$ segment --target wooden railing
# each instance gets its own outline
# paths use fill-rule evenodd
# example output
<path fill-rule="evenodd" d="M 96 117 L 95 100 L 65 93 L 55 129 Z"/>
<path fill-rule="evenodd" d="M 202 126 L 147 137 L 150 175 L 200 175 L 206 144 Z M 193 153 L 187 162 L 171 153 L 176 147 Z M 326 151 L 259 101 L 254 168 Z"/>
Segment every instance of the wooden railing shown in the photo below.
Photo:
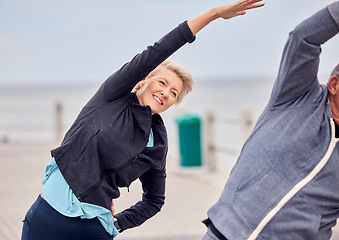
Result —
<path fill-rule="evenodd" d="M 238 155 L 240 151 L 240 148 L 232 148 L 221 144 L 217 144 L 216 137 L 216 123 L 226 124 L 231 125 L 237 125 L 241 128 L 239 132 L 241 141 L 240 143 L 239 143 L 241 147 L 249 136 L 253 128 L 254 124 L 254 120 L 252 112 L 248 109 L 244 109 L 238 117 L 229 116 L 217 115 L 217 112 L 210 108 L 205 111 L 203 128 L 204 138 L 203 148 L 206 153 L 205 155 L 206 159 L 205 161 L 207 166 L 210 171 L 215 171 L 217 167 L 216 164 L 216 153 L 224 153 L 234 155 Z"/>

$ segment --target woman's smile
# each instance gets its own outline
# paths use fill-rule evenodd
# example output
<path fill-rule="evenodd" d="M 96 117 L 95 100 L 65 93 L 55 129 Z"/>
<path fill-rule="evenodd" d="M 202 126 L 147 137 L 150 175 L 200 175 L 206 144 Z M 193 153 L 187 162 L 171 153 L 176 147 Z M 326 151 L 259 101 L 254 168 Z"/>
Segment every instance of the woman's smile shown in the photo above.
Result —
<path fill-rule="evenodd" d="M 163 100 L 154 94 L 153 93 L 153 98 L 161 105 L 163 105 Z"/>
<path fill-rule="evenodd" d="M 156 113 L 160 113 L 166 110 L 170 107 L 177 102 L 177 98 L 182 90 L 183 88 L 183 82 L 176 73 L 166 68 L 165 67 L 152 76 L 141 81 L 140 82 L 140 88 L 137 93 L 137 96 L 140 104 L 144 106 L 148 106 L 151 108 L 152 114 Z"/>

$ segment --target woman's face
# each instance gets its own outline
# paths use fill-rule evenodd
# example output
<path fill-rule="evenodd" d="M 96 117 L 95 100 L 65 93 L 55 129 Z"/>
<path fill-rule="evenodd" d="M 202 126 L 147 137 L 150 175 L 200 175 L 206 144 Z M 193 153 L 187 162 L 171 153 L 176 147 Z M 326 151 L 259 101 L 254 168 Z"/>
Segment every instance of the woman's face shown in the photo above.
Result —
<path fill-rule="evenodd" d="M 176 102 L 179 95 L 183 88 L 183 84 L 182 80 L 178 77 L 176 73 L 166 68 L 163 68 L 151 77 L 145 79 L 140 82 L 140 88 L 136 93 L 140 104 L 144 106 L 150 106 L 152 114 L 160 113 L 166 110 L 170 107 Z"/>

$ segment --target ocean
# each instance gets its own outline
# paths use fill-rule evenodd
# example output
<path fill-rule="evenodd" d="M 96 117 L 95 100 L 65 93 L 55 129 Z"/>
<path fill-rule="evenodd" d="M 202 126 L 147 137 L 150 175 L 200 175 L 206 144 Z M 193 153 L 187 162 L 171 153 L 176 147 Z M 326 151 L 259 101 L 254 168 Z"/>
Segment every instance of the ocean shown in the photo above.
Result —
<path fill-rule="evenodd" d="M 189 114 L 198 117 L 201 121 L 201 127 L 205 126 L 205 114 L 206 110 L 212 111 L 215 115 L 215 143 L 222 148 L 232 149 L 236 152 L 240 150 L 243 141 L 239 124 L 237 124 L 244 110 L 250 111 L 253 121 L 257 119 L 267 103 L 274 82 L 274 78 L 258 78 L 236 79 L 223 79 L 223 78 L 211 80 L 203 79 L 196 80 L 193 91 L 178 105 L 173 106 L 168 110 L 161 114 L 165 122 L 168 132 L 170 146 L 178 145 L 178 116 Z M 95 92 L 101 83 L 96 84 L 70 85 L 54 85 L 22 86 L 0 87 L 0 142 L 28 142 L 51 141 L 58 141 L 61 139 L 56 139 L 56 103 L 60 103 L 62 107 L 61 115 L 62 123 L 62 135 L 66 132 L 84 105 Z M 204 144 L 204 131 L 202 130 L 201 139 L 202 144 Z"/>

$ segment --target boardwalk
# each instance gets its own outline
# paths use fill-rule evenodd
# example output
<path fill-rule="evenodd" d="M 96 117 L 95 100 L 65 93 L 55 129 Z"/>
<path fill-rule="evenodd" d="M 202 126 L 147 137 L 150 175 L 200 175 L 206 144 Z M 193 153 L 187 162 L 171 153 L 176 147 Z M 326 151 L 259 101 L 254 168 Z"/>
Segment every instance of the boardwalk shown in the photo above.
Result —
<path fill-rule="evenodd" d="M 231 168 L 231 164 L 219 163 L 218 171 L 212 175 L 201 168 L 185 170 L 179 168 L 174 156 L 169 156 L 166 204 L 161 212 L 153 218 L 148 221 L 141 227 L 129 230 L 120 235 L 117 240 L 167 240 L 171 239 L 184 240 L 197 240 L 201 238 L 206 230 L 204 226 L 201 222 L 206 216 L 207 210 L 218 198 Z M 0 240 L 16 240 L 20 239 L 22 223 L 25 213 L 40 192 L 41 190 L 41 181 L 44 176 L 44 169 L 50 158 L 49 150 L 53 147 L 53 143 L 36 143 L 8 144 L 0 143 L 0 189 L 1 193 L 0 204 Z M 141 198 L 140 184 L 136 182 L 131 187 L 129 192 L 123 188 L 121 198 L 115 202 L 116 210 L 119 211 L 130 206 Z M 336 231 L 332 239 L 339 240 L 339 235 Z"/>
<path fill-rule="evenodd" d="M 148 221 L 141 227 L 126 231 L 117 238 L 119 240 L 145 239 L 150 240 L 172 239 L 195 240 L 200 239 L 206 230 L 204 226 L 201 222 L 206 216 L 206 211 L 217 199 L 223 187 L 229 167 L 224 170 L 212 175 L 207 173 L 201 169 L 186 171 L 179 170 L 175 161 L 168 163 L 167 197 L 165 205 L 160 213 Z M 22 220 L 29 207 L 36 198 L 41 190 L 41 181 L 44 176 L 44 169 L 50 158 L 49 150 L 54 146 L 50 143 L 36 143 L 6 144 L 0 143 L 0 189 L 1 193 L 0 204 L 0 240 L 15 240 L 20 239 L 21 234 Z M 122 189 L 122 195 L 120 199 L 115 202 L 116 210 L 120 211 L 140 200 L 141 196 L 140 184 L 136 181 L 130 188 L 129 193 L 126 189 Z"/>

